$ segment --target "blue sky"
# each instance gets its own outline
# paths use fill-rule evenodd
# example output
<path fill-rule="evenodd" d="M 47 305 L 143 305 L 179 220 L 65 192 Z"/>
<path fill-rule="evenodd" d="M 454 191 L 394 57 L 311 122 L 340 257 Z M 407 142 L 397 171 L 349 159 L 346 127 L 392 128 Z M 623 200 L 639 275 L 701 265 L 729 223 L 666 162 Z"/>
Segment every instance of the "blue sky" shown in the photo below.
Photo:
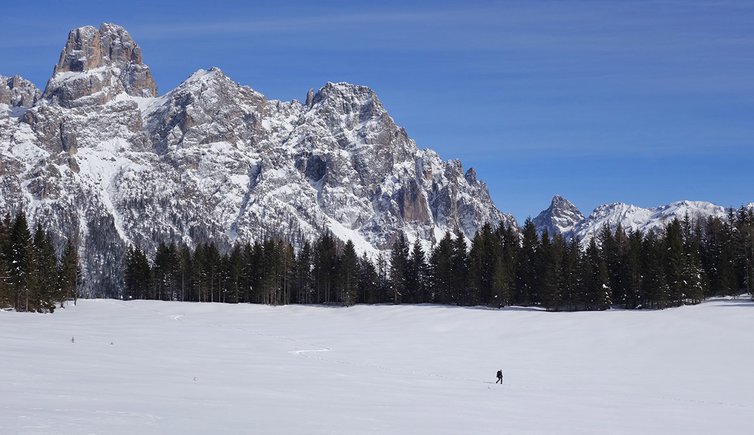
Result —
<path fill-rule="evenodd" d="M 332 1 L 183 2 L 33 1 L 4 8 L 0 20 L 0 75 L 19 74 L 44 87 L 71 28 L 111 21 L 126 27 L 140 46 L 161 92 L 168 91 L 197 69 L 218 66 L 231 78 L 276 99 L 304 99 L 308 89 L 321 87 L 326 81 L 347 81 L 373 87 L 397 123 L 422 147 L 433 148 L 445 159 L 458 158 L 485 180 L 498 207 L 522 220 L 547 207 L 553 194 L 562 194 L 587 213 L 602 203 L 625 202 L 647 207 L 684 199 L 704 200 L 735 207 L 754 199 L 754 1 L 514 1 L 492 2 Z"/>

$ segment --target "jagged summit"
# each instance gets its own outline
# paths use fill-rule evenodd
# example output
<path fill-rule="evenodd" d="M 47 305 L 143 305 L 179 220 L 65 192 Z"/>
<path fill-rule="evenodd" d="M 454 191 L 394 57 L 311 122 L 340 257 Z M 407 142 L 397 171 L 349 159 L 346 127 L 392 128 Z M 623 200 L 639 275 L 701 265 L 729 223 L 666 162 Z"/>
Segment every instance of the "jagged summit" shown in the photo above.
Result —
<path fill-rule="evenodd" d="M 565 198 L 556 194 L 553 198 L 549 207 L 541 212 L 533 221 L 537 230 L 541 234 L 546 230 L 550 236 L 558 234 L 568 235 L 575 225 L 584 219 L 583 215 L 577 207 Z"/>
<path fill-rule="evenodd" d="M 44 97 L 65 107 L 74 107 L 89 104 L 103 104 L 111 100 L 120 93 L 138 97 L 153 97 L 157 95 L 157 89 L 148 66 L 144 65 L 140 48 L 123 27 L 105 22 L 99 29 L 91 26 L 80 27 L 69 32 L 66 44 L 54 69 L 53 76 L 48 82 L 44 93 Z"/>

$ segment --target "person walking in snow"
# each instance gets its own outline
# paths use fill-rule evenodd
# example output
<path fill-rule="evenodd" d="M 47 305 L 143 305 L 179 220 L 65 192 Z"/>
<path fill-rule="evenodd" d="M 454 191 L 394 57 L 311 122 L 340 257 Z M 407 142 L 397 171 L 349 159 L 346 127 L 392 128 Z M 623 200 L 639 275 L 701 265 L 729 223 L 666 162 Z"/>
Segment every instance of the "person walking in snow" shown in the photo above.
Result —
<path fill-rule="evenodd" d="M 497 379 L 496 384 L 499 382 L 501 385 L 503 382 L 503 376 L 502 371 L 501 369 L 497 371 Z"/>

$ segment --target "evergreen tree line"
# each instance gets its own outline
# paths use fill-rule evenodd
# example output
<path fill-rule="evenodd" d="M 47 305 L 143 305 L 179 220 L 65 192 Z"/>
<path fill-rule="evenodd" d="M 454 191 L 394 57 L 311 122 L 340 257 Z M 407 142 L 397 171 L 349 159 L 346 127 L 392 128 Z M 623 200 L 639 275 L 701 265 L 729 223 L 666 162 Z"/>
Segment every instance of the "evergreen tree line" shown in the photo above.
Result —
<path fill-rule="evenodd" d="M 57 304 L 63 307 L 65 300 L 76 299 L 80 276 L 79 261 L 75 242 L 68 240 L 60 259 L 57 257 L 52 238 L 38 224 L 32 236 L 25 214 L 20 211 L 13 220 L 8 214 L 0 223 L 0 308 L 12 308 L 18 311 L 53 312 Z"/>
<path fill-rule="evenodd" d="M 395 242 L 388 256 L 378 256 L 375 260 L 357 255 L 351 240 L 344 244 L 326 233 L 311 244 L 307 243 L 296 254 L 290 243 L 276 239 L 238 245 L 223 255 L 211 242 L 194 249 L 160 244 L 151 262 L 145 251 L 133 247 L 126 253 L 126 298 L 241 303 L 287 304 L 428 303 L 501 307 L 508 305 L 539 306 L 554 310 L 600 310 L 612 307 L 633 308 L 659 308 L 697 303 L 709 296 L 736 295 L 754 288 L 754 216 L 751 210 L 729 211 L 728 219 L 711 218 L 705 221 L 674 220 L 661 231 L 645 234 L 606 227 L 586 245 L 559 235 L 537 234 L 532 220 L 527 220 L 520 232 L 511 227 L 483 225 L 468 246 L 466 237 L 448 232 L 428 253 L 419 241 L 411 245 L 401 236 Z"/>

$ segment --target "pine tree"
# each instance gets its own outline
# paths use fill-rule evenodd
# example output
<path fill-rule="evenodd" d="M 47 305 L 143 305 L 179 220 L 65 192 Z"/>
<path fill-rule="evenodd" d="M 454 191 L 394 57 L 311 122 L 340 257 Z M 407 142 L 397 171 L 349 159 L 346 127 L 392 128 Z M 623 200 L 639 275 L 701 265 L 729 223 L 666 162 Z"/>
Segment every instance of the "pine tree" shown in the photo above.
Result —
<path fill-rule="evenodd" d="M 735 214 L 734 233 L 732 243 L 733 243 L 734 259 L 737 283 L 740 292 L 754 293 L 753 289 L 754 279 L 754 208 L 749 208 L 741 206 Z M 729 218 L 733 217 L 731 212 Z"/>
<path fill-rule="evenodd" d="M 518 236 L 513 227 L 504 225 L 502 222 L 494 234 L 494 244 L 493 248 L 498 252 L 495 262 L 494 267 L 492 289 L 492 302 L 495 306 L 502 307 L 511 304 L 514 284 L 514 269 L 516 262 L 516 257 L 517 253 L 520 248 Z"/>
<path fill-rule="evenodd" d="M 720 296 L 732 295 L 737 292 L 736 283 L 731 246 L 732 231 L 730 223 L 717 217 L 710 217 L 707 222 L 704 238 L 704 245 L 703 260 L 706 274 L 709 278 L 710 291 L 713 295 Z"/>
<path fill-rule="evenodd" d="M 500 305 L 494 300 L 493 291 L 495 276 L 495 268 L 499 258 L 502 254 L 502 243 L 500 242 L 499 235 L 493 232 L 491 225 L 487 223 L 475 234 L 469 254 L 469 264 L 470 274 L 468 283 L 469 287 L 470 303 L 474 304 L 495 305 Z"/>
<path fill-rule="evenodd" d="M 60 268 L 58 273 L 59 287 L 59 299 L 61 303 L 61 308 L 63 305 L 63 301 L 73 299 L 75 304 L 78 297 L 78 288 L 81 282 L 81 273 L 80 269 L 78 251 L 74 240 L 69 239 L 66 244 L 60 264 Z"/>
<path fill-rule="evenodd" d="M 453 289 L 453 272 L 452 268 L 453 242 L 450 232 L 446 232 L 444 236 L 433 250 L 430 259 L 430 273 L 431 293 L 432 301 L 437 303 L 448 304 L 454 300 Z"/>
<path fill-rule="evenodd" d="M 535 304 L 537 301 L 536 291 L 537 285 L 536 279 L 537 249 L 539 243 L 539 239 L 533 221 L 527 217 L 522 232 L 523 233 L 521 250 L 518 254 L 515 272 L 516 291 L 514 298 L 514 303 L 527 306 Z"/>
<path fill-rule="evenodd" d="M 451 262 L 453 302 L 460 305 L 469 305 L 475 302 L 469 291 L 468 283 L 469 281 L 469 266 L 468 247 L 465 236 L 457 230 L 453 243 L 451 258 Z"/>
<path fill-rule="evenodd" d="M 175 244 L 166 245 L 165 243 L 160 243 L 155 254 L 153 273 L 154 297 L 158 300 L 176 300 L 178 292 L 179 262 Z"/>
<path fill-rule="evenodd" d="M 599 236 L 602 256 L 607 267 L 609 281 L 609 285 L 612 291 L 611 300 L 616 304 L 625 307 L 627 302 L 627 293 L 626 284 L 623 279 L 626 277 L 625 266 L 625 255 L 627 247 L 627 237 L 622 227 L 619 223 L 614 233 L 610 229 L 609 225 L 605 225 L 602 229 Z"/>
<path fill-rule="evenodd" d="M 376 266 L 365 254 L 363 257 L 359 259 L 358 278 L 359 302 L 371 304 L 378 302 L 379 298 L 379 278 Z"/>
<path fill-rule="evenodd" d="M 341 300 L 344 306 L 349 306 L 353 305 L 357 302 L 358 294 L 358 274 L 359 260 L 352 241 L 348 240 L 344 247 L 340 262 L 341 268 L 340 278 L 341 282 L 339 286 L 341 290 Z"/>
<path fill-rule="evenodd" d="M 43 230 L 41 225 L 38 223 L 33 240 L 33 258 L 34 264 L 32 277 L 33 287 L 33 304 L 32 311 L 50 312 L 54 311 L 57 291 L 57 259 L 55 255 L 55 249 L 51 237 Z"/>
<path fill-rule="evenodd" d="M 332 293 L 335 284 L 333 281 L 337 260 L 336 244 L 331 234 L 325 232 L 317 241 L 314 246 L 314 260 L 313 271 L 316 293 L 316 303 L 323 303 L 328 304 L 332 302 Z"/>
<path fill-rule="evenodd" d="M 424 303 L 430 301 L 427 286 L 427 282 L 429 275 L 429 268 L 424 250 L 421 242 L 417 237 L 412 249 L 409 262 L 409 271 L 407 287 L 409 288 L 412 295 L 412 303 Z"/>
<path fill-rule="evenodd" d="M 551 244 L 546 230 L 542 236 L 540 259 L 540 289 L 542 305 L 548 309 L 559 310 L 563 303 L 563 298 L 561 282 L 561 278 L 564 272 L 563 264 L 566 247 L 565 240 L 561 234 L 556 235 Z"/>
<path fill-rule="evenodd" d="M 11 229 L 10 236 L 10 250 L 7 256 L 9 266 L 9 279 L 10 297 L 12 305 L 17 311 L 28 311 L 32 284 L 31 279 L 33 263 L 32 238 L 29 229 L 25 214 L 21 210 L 16 216 Z"/>
<path fill-rule="evenodd" d="M 584 274 L 583 279 L 586 298 L 586 308 L 590 310 L 602 310 L 609 309 L 611 305 L 611 290 L 609 286 L 609 278 L 606 264 L 593 238 L 588 245 L 583 263 L 583 268 Z"/>
<path fill-rule="evenodd" d="M 296 259 L 294 281 L 294 293 L 296 294 L 295 301 L 302 304 L 308 304 L 312 303 L 312 277 L 311 270 L 312 266 L 311 251 L 311 246 L 307 240 L 304 244 Z"/>
<path fill-rule="evenodd" d="M 191 290 L 193 287 L 193 279 L 192 281 L 194 265 L 192 253 L 187 245 L 183 245 L 178 248 L 177 253 L 179 264 L 178 287 L 178 293 L 179 295 L 178 300 L 183 301 L 187 301 L 192 300 L 191 295 Z"/>
<path fill-rule="evenodd" d="M 0 221 L 0 308 L 2 308 L 10 306 L 9 294 L 10 292 L 10 261 L 9 257 L 10 253 L 10 227 L 11 229 L 10 215 L 6 214 L 5 219 Z"/>
<path fill-rule="evenodd" d="M 126 290 L 125 299 L 147 299 L 150 293 L 151 281 L 151 269 L 146 256 L 139 247 L 129 246 L 126 256 L 125 279 Z"/>
<path fill-rule="evenodd" d="M 564 253 L 561 268 L 559 286 L 561 290 L 563 306 L 572 311 L 578 309 L 583 306 L 585 298 L 581 277 L 582 257 L 578 239 L 574 237 L 567 244 Z"/>
<path fill-rule="evenodd" d="M 242 278 L 243 260 L 243 254 L 241 244 L 236 244 L 232 249 L 228 255 L 226 262 L 227 271 L 226 272 L 227 278 L 225 287 L 226 295 L 226 302 L 233 303 L 239 303 L 242 297 L 241 276 Z"/>
<path fill-rule="evenodd" d="M 640 300 L 643 307 L 656 308 L 663 308 L 667 306 L 669 299 L 669 288 L 665 276 L 663 264 L 664 260 L 664 244 L 658 239 L 654 232 L 650 231 L 644 238 L 642 245 L 642 283 Z"/>
<path fill-rule="evenodd" d="M 407 243 L 403 234 L 401 232 L 393 245 L 390 257 L 390 280 L 393 298 L 392 302 L 395 304 L 401 303 L 403 297 L 407 294 L 409 258 L 409 248 Z"/>
<path fill-rule="evenodd" d="M 665 257 L 664 261 L 665 269 L 664 271 L 669 293 L 668 301 L 669 305 L 677 306 L 682 304 L 687 296 L 685 292 L 687 283 L 684 276 L 685 266 L 685 255 L 683 251 L 684 244 L 682 227 L 680 222 L 677 218 L 666 225 L 665 229 L 664 246 Z"/>
<path fill-rule="evenodd" d="M 622 266 L 621 281 L 624 287 L 624 299 L 622 304 L 625 308 L 632 309 L 639 307 L 641 303 L 640 295 L 642 294 L 642 273 L 643 235 L 638 231 L 632 231 L 627 236 L 626 252 L 622 255 Z"/>

